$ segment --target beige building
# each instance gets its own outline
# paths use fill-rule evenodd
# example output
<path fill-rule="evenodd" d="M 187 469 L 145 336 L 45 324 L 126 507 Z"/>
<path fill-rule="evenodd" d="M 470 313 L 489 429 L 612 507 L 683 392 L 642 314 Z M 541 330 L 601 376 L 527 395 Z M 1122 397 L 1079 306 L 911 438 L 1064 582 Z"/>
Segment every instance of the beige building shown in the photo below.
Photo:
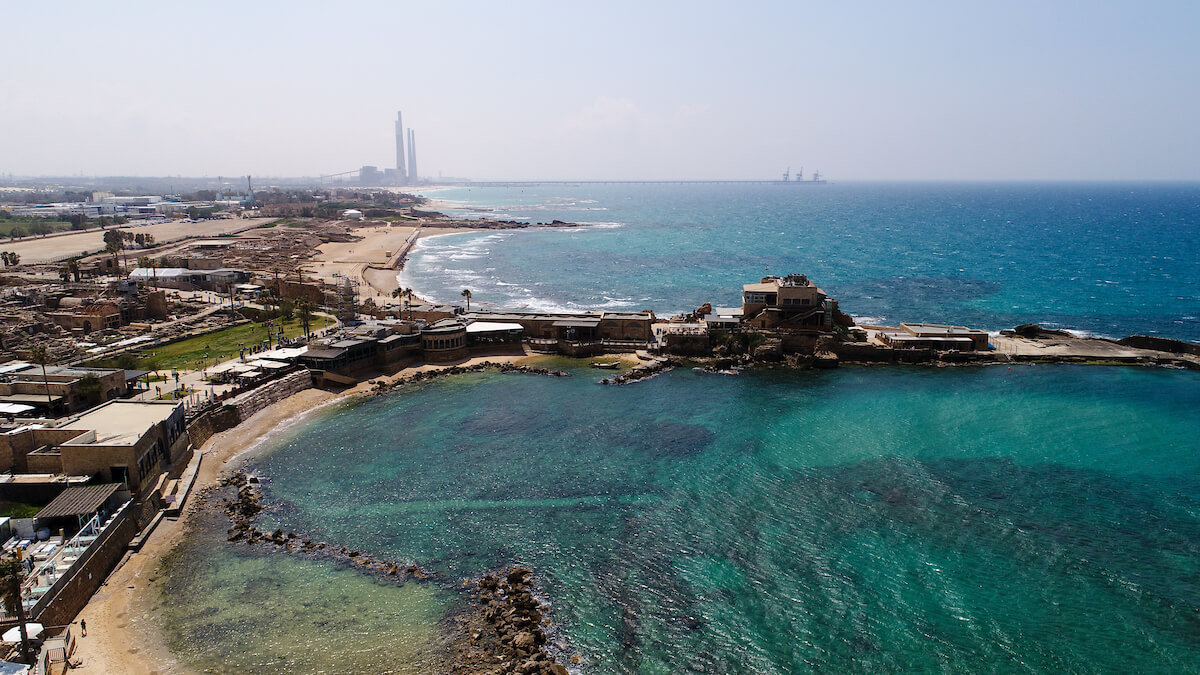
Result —
<path fill-rule="evenodd" d="M 117 302 L 105 301 L 81 307 L 72 311 L 51 312 L 47 316 L 58 325 L 69 330 L 81 330 L 84 334 L 88 334 L 95 330 L 115 329 L 121 327 L 121 309 Z"/>
<path fill-rule="evenodd" d="M 927 348 L 945 351 L 966 351 L 987 350 L 989 346 L 989 337 L 986 331 L 960 326 L 920 323 L 901 323 L 898 328 L 881 328 L 876 334 L 882 342 L 895 348 Z"/>
<path fill-rule="evenodd" d="M 183 403 L 170 401 L 140 401 L 114 400 L 55 426 L 46 423 L 17 427 L 0 434 L 0 462 L 7 461 L 7 470 L 14 473 L 26 472 L 87 476 L 102 482 L 126 484 L 131 491 L 137 492 L 152 482 L 159 472 L 183 455 L 188 446 Z"/>
<path fill-rule="evenodd" d="M 757 328 L 772 330 L 783 329 L 822 331 L 832 330 L 836 301 L 827 297 L 825 293 L 803 274 L 791 274 L 784 277 L 770 276 L 762 278 L 759 283 L 747 284 L 743 286 L 742 314 L 744 323 Z"/>
<path fill-rule="evenodd" d="M 91 368 L 67 366 L 46 366 L 44 380 L 41 366 L 29 365 L 22 369 L 0 374 L 0 403 L 29 405 L 53 416 L 81 411 L 103 402 L 124 396 L 128 392 L 125 371 L 121 369 Z"/>

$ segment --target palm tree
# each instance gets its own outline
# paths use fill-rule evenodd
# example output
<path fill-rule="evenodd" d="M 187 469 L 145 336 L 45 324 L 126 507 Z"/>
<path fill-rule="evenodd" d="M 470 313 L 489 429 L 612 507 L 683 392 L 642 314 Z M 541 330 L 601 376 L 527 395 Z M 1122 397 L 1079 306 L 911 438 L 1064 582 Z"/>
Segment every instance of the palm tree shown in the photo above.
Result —
<path fill-rule="evenodd" d="M 461 296 L 466 298 L 467 306 L 467 312 L 470 312 L 470 302 L 472 295 L 471 291 L 468 289 L 464 289 L 460 294 Z"/>
<path fill-rule="evenodd" d="M 402 288 L 398 287 L 391 292 L 391 296 L 394 298 L 400 298 L 402 301 L 402 310 L 410 307 L 411 299 L 414 294 L 412 288 Z M 411 320 L 411 312 L 409 317 Z"/>
<path fill-rule="evenodd" d="M 32 663 L 26 626 L 26 621 L 22 597 L 22 587 L 25 575 L 24 565 L 14 556 L 0 560 L 0 591 L 3 595 L 3 602 L 5 610 L 8 614 L 17 616 L 20 628 L 22 657 L 25 663 Z"/>
<path fill-rule="evenodd" d="M 309 339 L 310 329 L 310 325 L 312 314 L 312 307 L 310 302 L 305 298 L 300 298 L 297 304 L 297 310 L 300 322 L 305 335 L 306 341 Z"/>
<path fill-rule="evenodd" d="M 47 375 L 46 366 L 51 360 L 51 356 L 45 345 L 35 345 L 31 351 L 31 360 L 36 364 L 41 365 L 47 398 L 48 414 L 50 411 L 52 402 Z"/>

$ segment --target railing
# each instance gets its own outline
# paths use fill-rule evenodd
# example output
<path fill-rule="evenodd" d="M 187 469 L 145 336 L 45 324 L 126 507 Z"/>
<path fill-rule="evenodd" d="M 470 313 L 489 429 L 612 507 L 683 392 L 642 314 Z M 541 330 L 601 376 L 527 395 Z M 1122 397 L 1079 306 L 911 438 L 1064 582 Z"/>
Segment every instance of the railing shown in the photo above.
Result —
<path fill-rule="evenodd" d="M 132 499 L 117 510 L 107 523 L 100 523 L 98 516 L 94 516 L 76 535 L 59 546 L 47 560 L 35 566 L 22 586 L 22 601 L 26 608 L 28 617 L 35 617 L 76 574 L 81 567 L 91 558 L 98 546 L 127 515 Z M 70 555 L 76 556 L 65 570 L 59 571 L 56 567 Z M 0 607 L 0 620 L 7 621 L 16 619 Z M 49 586 L 39 586 L 43 576 L 50 582 Z"/>
<path fill-rule="evenodd" d="M 204 399 L 195 405 L 185 400 L 185 418 L 191 420 L 209 411 L 220 407 L 224 401 L 251 390 L 271 381 L 281 378 L 304 368 L 301 364 L 292 364 L 288 367 L 279 369 L 255 378 L 226 391 Z"/>

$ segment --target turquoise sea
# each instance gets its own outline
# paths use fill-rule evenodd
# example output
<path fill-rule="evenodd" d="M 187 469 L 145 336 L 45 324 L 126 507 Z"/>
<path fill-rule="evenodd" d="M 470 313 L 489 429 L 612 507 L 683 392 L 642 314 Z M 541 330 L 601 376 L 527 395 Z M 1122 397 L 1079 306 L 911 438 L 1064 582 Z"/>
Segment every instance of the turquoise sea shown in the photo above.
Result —
<path fill-rule="evenodd" d="M 444 581 L 389 584 L 332 563 L 225 544 L 223 515 L 208 514 L 165 564 L 163 616 L 170 645 L 186 663 L 215 672 L 435 672 L 450 618 L 467 600 L 458 582 L 512 563 L 529 564 L 555 624 L 550 639 L 561 655 L 581 655 L 577 673 L 1025 672 L 1200 673 L 1200 372 L 1092 366 L 1002 366 L 959 368 L 843 368 L 833 371 L 751 370 L 734 377 L 679 369 L 627 387 L 600 386 L 601 374 L 568 360 L 547 364 L 572 370 L 568 378 L 483 373 L 434 381 L 331 407 L 280 433 L 250 464 L 270 478 L 263 524 L 438 571 Z M 1039 318 L 1040 307 L 1009 314 L 993 296 L 1044 297 L 1062 324 L 1103 333 L 1151 332 L 1189 337 L 1196 328 L 1162 292 L 1196 308 L 1196 257 L 1177 260 L 1197 238 L 1194 220 L 1171 247 L 1126 222 L 1101 231 L 1110 248 L 1060 235 L 1058 255 L 1105 249 L 1109 262 L 1086 257 L 1070 261 L 1079 274 L 1118 282 L 1098 287 L 1033 277 L 1027 236 L 1016 266 L 978 269 L 964 261 L 993 259 L 983 243 L 936 241 L 913 253 L 921 284 L 904 285 L 897 256 L 858 260 L 858 271 L 842 271 L 832 258 L 818 271 L 792 257 L 769 261 L 772 271 L 808 271 L 850 311 L 849 295 L 880 302 L 871 311 L 886 317 L 958 320 L 992 327 Z M 541 236 L 546 285 L 536 298 L 565 305 L 585 302 L 601 291 L 669 295 L 665 262 L 589 285 L 603 275 L 567 261 L 586 248 L 605 266 L 604 237 L 636 235 L 640 228 L 630 216 L 623 226 L 580 231 L 519 232 L 481 245 L 488 251 L 469 263 L 507 283 L 532 267 L 500 263 Z M 704 276 L 712 258 L 663 247 L 659 211 L 647 211 L 642 249 L 627 244 L 630 260 L 677 256 L 700 262 L 680 273 L 681 309 L 720 289 L 733 288 L 732 305 L 741 279 Z M 1116 265 L 1112 240 L 1164 261 L 1152 276 Z M 946 271 L 935 250 L 959 251 L 961 277 Z M 435 238 L 461 250 L 489 234 Z M 862 249 L 879 250 L 882 230 L 861 230 Z M 1196 211 L 1160 204 L 1157 217 L 1185 219 Z M 761 222 L 757 238 L 730 230 L 727 239 L 764 247 Z M 1123 315 L 1110 285 L 1137 298 Z M 1096 293 L 1096 324 L 1081 293 Z M 745 259 L 741 273 L 755 275 L 759 260 Z M 963 299 L 949 288 L 987 288 Z M 510 192 L 512 210 L 531 201 Z M 1195 203 L 1195 188 L 1174 189 Z"/>
<path fill-rule="evenodd" d="M 459 188 L 428 193 L 444 211 L 469 217 L 597 223 L 591 228 L 458 234 L 423 240 L 401 276 L 402 284 L 435 301 L 461 303 L 460 290 L 470 288 L 474 307 L 555 310 L 651 308 L 664 317 L 711 301 L 715 307 L 739 305 L 741 285 L 769 273 L 806 272 L 850 314 L 889 322 L 910 321 L 956 322 L 995 331 L 1030 321 L 1115 337 L 1141 332 L 1200 342 L 1200 184 L 1012 184 L 644 185 L 549 185 L 503 188 Z"/>

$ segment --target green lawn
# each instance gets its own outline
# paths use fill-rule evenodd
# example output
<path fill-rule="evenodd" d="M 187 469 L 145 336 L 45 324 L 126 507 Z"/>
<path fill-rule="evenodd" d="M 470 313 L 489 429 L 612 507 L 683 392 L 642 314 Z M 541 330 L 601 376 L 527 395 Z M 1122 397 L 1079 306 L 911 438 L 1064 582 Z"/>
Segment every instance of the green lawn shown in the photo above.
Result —
<path fill-rule="evenodd" d="M 14 227 L 19 227 L 24 231 L 24 235 L 27 236 L 31 235 L 30 228 L 33 222 L 29 221 L 4 219 L 0 219 L 0 237 L 8 238 L 11 232 Z M 51 227 L 53 231 L 58 231 L 69 230 L 71 226 L 69 222 L 63 221 L 37 221 Z"/>
<path fill-rule="evenodd" d="M 148 370 L 197 369 L 197 362 L 207 357 L 207 366 L 212 367 L 214 358 L 222 362 L 239 354 L 241 345 L 249 346 L 261 344 L 267 337 L 267 330 L 262 323 L 249 323 L 143 351 L 147 356 L 138 359 L 137 368 Z M 284 323 L 284 335 L 290 338 L 299 336 L 303 332 L 298 318 Z M 312 317 L 310 330 L 315 332 L 334 323 L 333 318 L 318 315 Z M 117 367 L 116 359 L 104 359 L 94 364 L 104 367 Z M 272 337 L 276 334 L 278 327 L 277 323 L 271 329 Z"/>
<path fill-rule="evenodd" d="M 0 501 L 0 516 L 14 518 L 32 518 L 44 507 L 35 505 L 16 502 Z"/>

